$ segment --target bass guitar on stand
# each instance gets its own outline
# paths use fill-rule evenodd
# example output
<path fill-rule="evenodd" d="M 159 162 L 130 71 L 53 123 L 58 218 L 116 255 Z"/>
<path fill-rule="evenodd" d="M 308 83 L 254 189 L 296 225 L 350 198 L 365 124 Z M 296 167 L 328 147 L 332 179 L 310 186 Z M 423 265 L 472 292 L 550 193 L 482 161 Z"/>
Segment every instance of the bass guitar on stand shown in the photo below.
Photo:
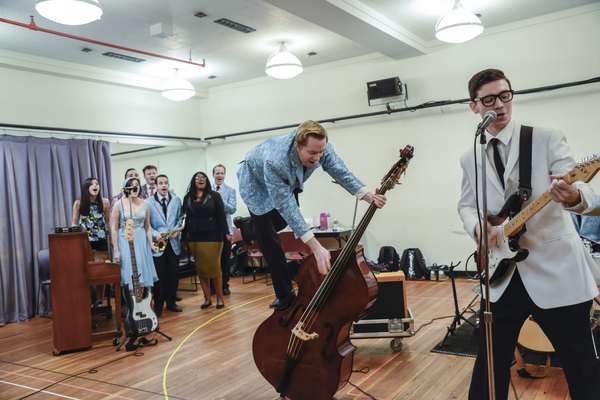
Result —
<path fill-rule="evenodd" d="M 489 277 L 490 287 L 498 279 L 504 275 L 511 264 L 522 261 L 528 257 L 529 253 L 527 249 L 522 249 L 519 245 L 519 239 L 526 231 L 525 223 L 552 200 L 548 190 L 534 200 L 524 209 L 519 212 L 522 203 L 518 192 L 513 193 L 506 202 L 501 211 L 495 216 L 488 219 L 497 233 L 496 243 L 489 245 Z M 600 169 L 600 154 L 586 158 L 561 179 L 570 184 L 576 181 L 590 182 Z M 478 250 L 478 265 L 480 274 L 484 279 L 485 263 L 485 254 Z"/>
<path fill-rule="evenodd" d="M 158 329 L 158 319 L 151 306 L 152 298 L 149 289 L 145 297 L 143 295 L 143 289 L 140 285 L 136 259 L 133 241 L 135 234 L 133 228 L 134 221 L 130 218 L 126 222 L 125 237 L 129 245 L 132 268 L 132 281 L 134 289 L 131 295 L 126 284 L 123 288 L 128 308 L 128 313 L 124 323 L 126 335 L 118 347 L 117 352 L 128 337 L 131 339 L 126 346 L 127 350 L 132 350 L 136 347 L 132 343 L 140 336 L 144 336 L 150 334 Z"/>

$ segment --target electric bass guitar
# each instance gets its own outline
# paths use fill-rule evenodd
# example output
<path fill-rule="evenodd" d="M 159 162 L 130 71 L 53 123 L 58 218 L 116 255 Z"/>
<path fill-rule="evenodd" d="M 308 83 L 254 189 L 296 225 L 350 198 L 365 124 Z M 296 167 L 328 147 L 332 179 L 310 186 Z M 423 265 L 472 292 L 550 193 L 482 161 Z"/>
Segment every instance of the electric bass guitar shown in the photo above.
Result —
<path fill-rule="evenodd" d="M 158 319 L 151 306 L 152 297 L 150 291 L 143 298 L 143 289 L 140 285 L 138 272 L 134 248 L 133 239 L 135 235 L 133 228 L 133 219 L 127 219 L 126 226 L 125 237 L 129 244 L 132 268 L 132 280 L 134 288 L 133 294 L 126 295 L 128 310 L 128 314 L 125 320 L 125 330 L 132 337 L 146 335 L 154 331 L 158 328 Z M 124 288 L 128 288 L 127 284 Z"/>
<path fill-rule="evenodd" d="M 489 257 L 489 277 L 490 287 L 498 279 L 504 275 L 509 267 L 514 262 L 519 262 L 527 258 L 529 253 L 527 249 L 520 249 L 519 240 L 526 230 L 525 223 L 552 200 L 548 190 L 524 208 L 519 212 L 522 203 L 518 192 L 513 193 L 506 202 L 501 211 L 495 216 L 488 219 L 497 233 L 496 243 L 490 244 L 488 253 Z M 586 158 L 561 179 L 570 184 L 576 181 L 590 182 L 600 169 L 600 154 Z M 480 275 L 485 278 L 485 255 L 482 251 L 478 251 L 478 264 Z"/>

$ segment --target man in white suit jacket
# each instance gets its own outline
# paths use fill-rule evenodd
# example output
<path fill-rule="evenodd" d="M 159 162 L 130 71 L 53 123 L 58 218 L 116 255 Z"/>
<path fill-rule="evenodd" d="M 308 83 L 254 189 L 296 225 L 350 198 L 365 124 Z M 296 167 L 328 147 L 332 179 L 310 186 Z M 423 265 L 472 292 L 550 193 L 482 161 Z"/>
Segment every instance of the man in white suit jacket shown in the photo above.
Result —
<path fill-rule="evenodd" d="M 529 250 L 529 256 L 524 260 L 509 267 L 505 275 L 490 285 L 491 312 L 493 317 L 492 334 L 496 399 L 507 399 L 512 358 L 521 326 L 530 313 L 551 341 L 562 364 L 572 399 L 597 399 L 600 394 L 600 374 L 591 331 L 589 315 L 593 298 L 598 295 L 597 285 L 600 281 L 600 272 L 580 241 L 568 212 L 580 214 L 595 207 L 595 195 L 589 185 L 581 182 L 569 184 L 562 179 L 576 164 L 564 134 L 559 130 L 534 127 L 532 137 L 532 163 L 531 184 L 534 192 L 523 208 L 548 190 L 553 200 L 526 223 L 527 230 L 518 242 L 522 248 Z M 486 70 L 478 73 L 469 81 L 470 105 L 472 111 L 482 117 L 489 110 L 496 111 L 497 119 L 490 124 L 485 134 L 488 141 L 486 166 L 487 170 L 488 211 L 492 214 L 497 214 L 511 194 L 519 189 L 519 143 L 521 126 L 511 120 L 513 93 L 508 79 L 500 70 Z M 472 147 L 461 156 L 461 166 L 463 170 L 462 187 L 458 210 L 467 232 L 479 243 L 481 228 L 476 204 L 475 187 L 479 190 L 480 210 L 483 197 L 481 181 L 476 184 L 474 155 Z M 480 347 L 473 374 L 469 396 L 470 400 L 487 399 L 489 395 L 485 339 L 485 329 L 480 329 Z M 488 242 L 492 247 L 495 242 L 496 233 L 488 222 Z M 481 161 L 478 157 L 477 162 L 478 180 L 481 176 Z M 496 156 L 492 139 L 498 139 Z M 495 158 L 499 157 L 502 162 L 497 168 Z M 503 168 L 503 180 L 499 179 Z M 482 312 L 485 304 L 482 300 Z"/>
<path fill-rule="evenodd" d="M 182 310 L 176 303 L 177 292 L 179 277 L 179 256 L 181 252 L 179 233 L 170 237 L 164 237 L 165 233 L 181 227 L 183 222 L 182 203 L 180 199 L 169 192 L 169 183 L 167 175 L 158 175 L 156 179 L 157 191 L 154 195 L 148 198 L 150 213 L 150 221 L 153 238 L 157 240 L 165 240 L 166 246 L 164 250 L 152 255 L 159 280 L 154 285 L 154 311 L 159 318 L 165 303 L 168 310 L 174 312 L 181 312 Z"/>

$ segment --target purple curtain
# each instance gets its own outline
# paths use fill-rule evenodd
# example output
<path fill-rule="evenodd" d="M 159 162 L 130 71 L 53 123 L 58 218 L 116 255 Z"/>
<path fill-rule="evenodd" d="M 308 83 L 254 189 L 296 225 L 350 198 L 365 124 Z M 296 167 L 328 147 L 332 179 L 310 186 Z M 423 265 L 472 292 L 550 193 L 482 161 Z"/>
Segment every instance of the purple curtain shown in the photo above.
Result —
<path fill-rule="evenodd" d="M 54 227 L 71 226 L 73 202 L 79 198 L 83 181 L 90 177 L 96 177 L 100 183 L 102 197 L 110 199 L 112 195 L 110 146 L 108 142 L 83 139 L 68 139 L 22 137 L 2 135 L 0 139 L 0 177 L 2 185 L 0 189 L 0 327 L 10 322 L 23 321 L 33 317 L 38 303 L 40 315 L 51 312 L 50 292 L 43 287 L 38 300 L 38 280 L 37 251 L 48 248 L 48 235 Z"/>

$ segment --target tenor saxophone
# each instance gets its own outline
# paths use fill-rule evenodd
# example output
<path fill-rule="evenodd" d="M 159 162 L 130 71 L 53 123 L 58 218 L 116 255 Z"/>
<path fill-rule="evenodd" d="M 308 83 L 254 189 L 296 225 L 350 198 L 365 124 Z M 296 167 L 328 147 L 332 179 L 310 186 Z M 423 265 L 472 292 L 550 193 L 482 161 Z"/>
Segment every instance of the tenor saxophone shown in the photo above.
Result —
<path fill-rule="evenodd" d="M 162 240 L 158 241 L 153 241 L 153 244 L 158 247 L 159 251 L 163 251 L 166 247 L 166 239 L 184 229 L 185 225 L 186 216 L 184 213 L 184 219 L 181 227 L 177 228 L 165 233 Z"/>

